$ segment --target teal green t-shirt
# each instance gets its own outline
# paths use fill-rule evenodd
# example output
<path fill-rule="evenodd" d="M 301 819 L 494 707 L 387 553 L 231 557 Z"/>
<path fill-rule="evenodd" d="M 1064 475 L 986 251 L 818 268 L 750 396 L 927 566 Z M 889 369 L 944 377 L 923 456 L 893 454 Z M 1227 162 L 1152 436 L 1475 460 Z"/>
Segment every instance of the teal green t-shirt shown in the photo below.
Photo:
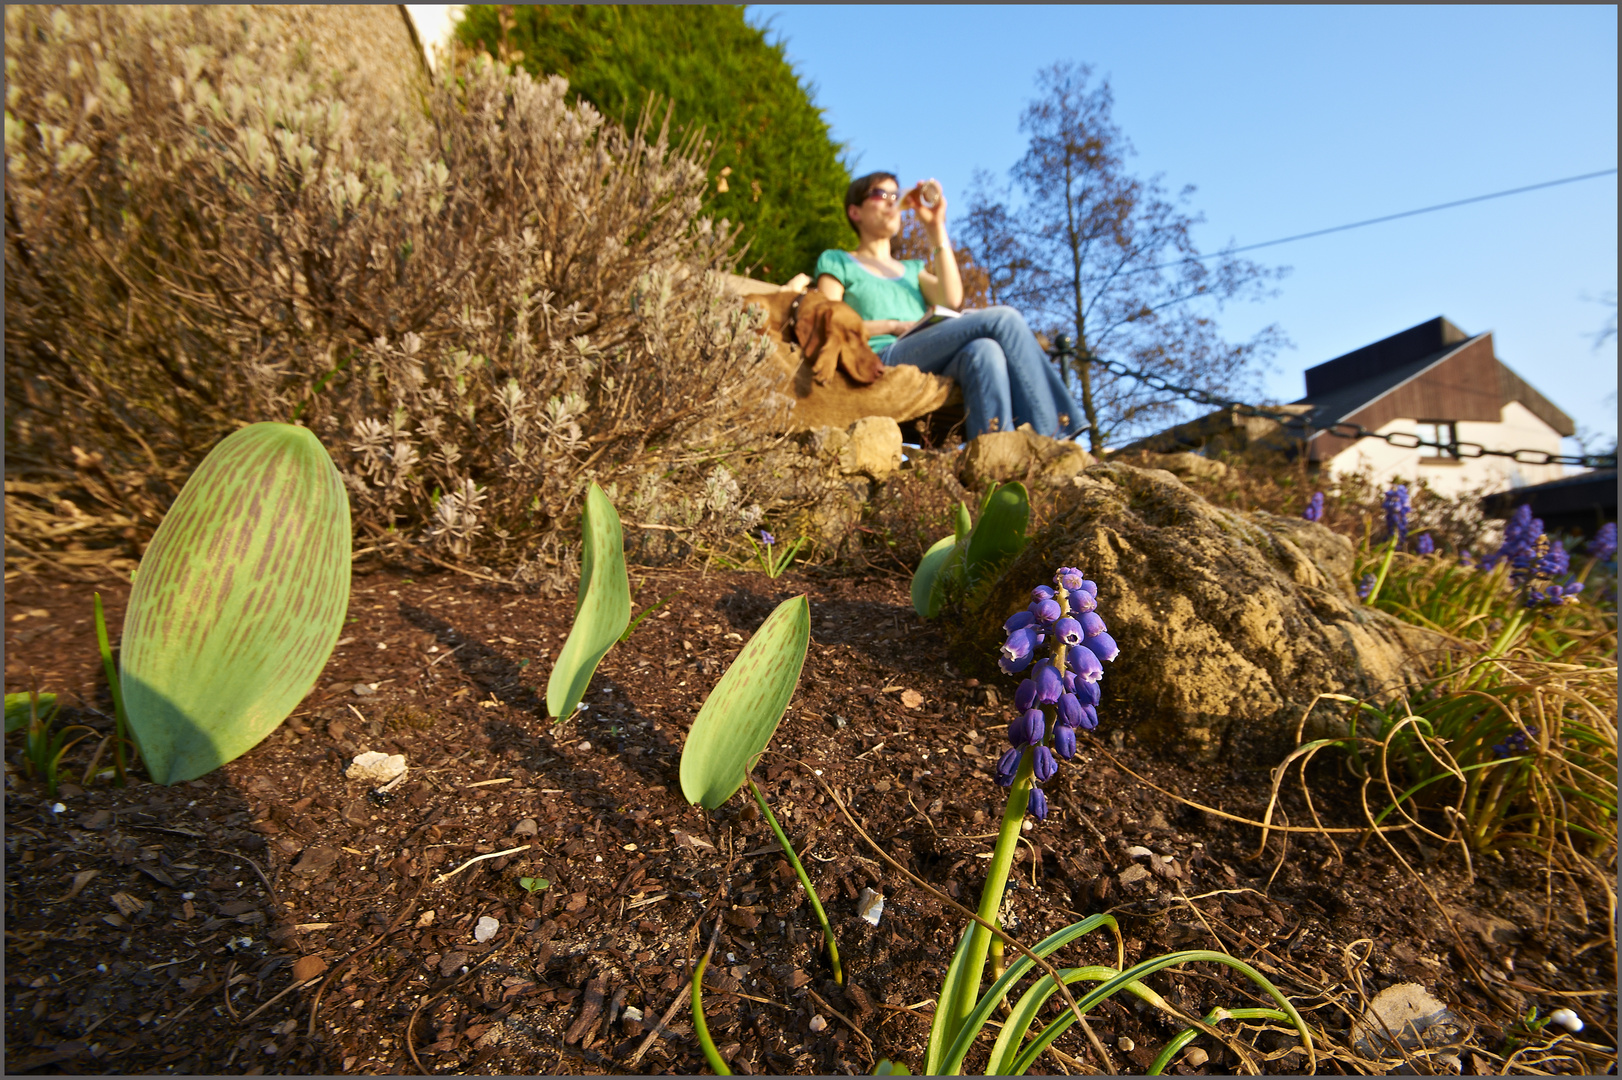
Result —
<path fill-rule="evenodd" d="M 919 274 L 924 264 L 923 260 L 903 260 L 903 276 L 893 279 L 883 278 L 867 269 L 848 252 L 840 250 L 827 250 L 822 253 L 816 266 L 816 277 L 826 274 L 839 281 L 845 290 L 844 300 L 867 321 L 889 319 L 916 322 L 930 310 L 919 287 Z M 874 335 L 867 344 L 876 352 L 881 351 L 896 340 L 896 335 Z"/>

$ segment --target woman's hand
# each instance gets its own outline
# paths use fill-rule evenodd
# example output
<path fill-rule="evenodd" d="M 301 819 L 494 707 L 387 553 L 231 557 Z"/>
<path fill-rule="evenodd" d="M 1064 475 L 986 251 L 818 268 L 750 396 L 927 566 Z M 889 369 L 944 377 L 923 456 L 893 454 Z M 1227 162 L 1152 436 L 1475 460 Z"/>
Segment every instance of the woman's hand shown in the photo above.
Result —
<path fill-rule="evenodd" d="M 870 339 L 875 336 L 888 335 L 899 336 L 912 326 L 912 322 L 890 319 L 868 320 L 863 322 L 863 331 L 865 336 Z"/>
<path fill-rule="evenodd" d="M 904 195 L 900 206 L 914 210 L 918 220 L 932 236 L 944 231 L 947 202 L 943 189 L 938 181 L 932 178 L 918 183 Z M 926 198 L 933 200 L 933 204 L 926 202 Z"/>

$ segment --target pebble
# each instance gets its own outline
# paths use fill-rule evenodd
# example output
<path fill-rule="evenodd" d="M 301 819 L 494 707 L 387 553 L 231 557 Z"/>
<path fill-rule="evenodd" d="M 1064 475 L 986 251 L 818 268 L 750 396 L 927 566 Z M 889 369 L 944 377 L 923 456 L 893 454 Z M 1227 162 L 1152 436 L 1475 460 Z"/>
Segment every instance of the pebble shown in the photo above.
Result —
<path fill-rule="evenodd" d="M 1207 1052 L 1198 1047 L 1188 1049 L 1184 1056 L 1184 1063 L 1191 1068 L 1198 1068 L 1206 1064 L 1210 1058 Z"/>
<path fill-rule="evenodd" d="M 813 1015 L 808 1024 L 809 1030 L 814 1033 L 819 1033 L 827 1028 L 827 1021 L 819 1015 Z"/>
<path fill-rule="evenodd" d="M 1148 870 L 1140 865 L 1134 864 L 1118 874 L 1118 881 L 1123 885 L 1130 885 L 1147 878 L 1151 875 Z"/>
<path fill-rule="evenodd" d="M 482 943 L 493 938 L 499 929 L 500 924 L 497 920 L 489 916 L 482 916 L 478 921 L 474 933 L 475 941 Z"/>
<path fill-rule="evenodd" d="M 534 819 L 528 818 L 519 822 L 515 827 L 513 831 L 513 835 L 522 837 L 527 836 L 535 836 L 538 832 L 538 822 Z"/>
<path fill-rule="evenodd" d="M 406 760 L 403 754 L 386 755 L 375 751 L 365 751 L 355 756 L 345 775 L 350 779 L 363 780 L 369 783 L 380 784 L 386 783 L 399 777 L 406 771 Z"/>
<path fill-rule="evenodd" d="M 577 746 L 577 750 L 584 752 L 589 752 L 592 748 L 592 744 L 586 740 L 582 740 Z"/>
<path fill-rule="evenodd" d="M 1549 1022 L 1559 1026 L 1573 1034 L 1581 1032 L 1584 1027 L 1584 1023 L 1573 1010 L 1563 1008 L 1554 1011 L 1549 1017 Z"/>
<path fill-rule="evenodd" d="M 1127 1036 L 1121 1036 L 1117 1041 L 1117 1049 L 1124 1053 L 1129 1053 L 1136 1048 L 1134 1040 Z"/>
<path fill-rule="evenodd" d="M 883 895 L 869 888 L 864 888 L 857 900 L 857 915 L 875 927 L 879 925 L 883 913 L 885 899 Z"/>

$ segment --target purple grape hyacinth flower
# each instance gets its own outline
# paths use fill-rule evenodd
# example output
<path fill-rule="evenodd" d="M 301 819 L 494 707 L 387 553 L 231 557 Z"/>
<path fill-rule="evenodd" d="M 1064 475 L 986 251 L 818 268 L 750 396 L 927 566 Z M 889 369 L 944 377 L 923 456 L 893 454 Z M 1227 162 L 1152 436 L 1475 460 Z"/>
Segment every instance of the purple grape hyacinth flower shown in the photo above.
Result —
<path fill-rule="evenodd" d="M 1324 496 L 1322 492 L 1315 492 L 1303 512 L 1303 518 L 1308 521 L 1313 522 L 1321 521 L 1324 511 Z"/>
<path fill-rule="evenodd" d="M 1617 523 L 1611 522 L 1602 526 L 1586 546 L 1585 552 L 1597 561 L 1602 563 L 1611 561 L 1616 555 L 1618 549 L 1617 530 Z"/>
<path fill-rule="evenodd" d="M 1384 493 L 1382 504 L 1385 515 L 1385 525 L 1387 537 L 1396 537 L 1399 546 L 1406 541 L 1408 529 L 1408 517 L 1411 510 L 1407 485 L 1398 485 Z"/>
<path fill-rule="evenodd" d="M 1435 544 L 1429 533 L 1423 533 L 1417 538 L 1416 545 L 1416 552 L 1421 556 L 1429 556 L 1435 553 Z"/>
<path fill-rule="evenodd" d="M 1030 793 L 1027 808 L 1030 813 L 1040 820 L 1045 820 L 1049 809 L 1045 794 L 1040 787 L 1033 786 Z"/>
<path fill-rule="evenodd" d="M 999 667 L 1011 676 L 1030 669 L 1013 694 L 1018 714 L 1008 728 L 1009 747 L 996 764 L 996 782 L 1005 788 L 1013 785 L 1028 752 L 1034 781 L 1026 810 L 1044 820 L 1048 811 L 1047 797 L 1039 785 L 1057 775 L 1058 761 L 1074 759 L 1079 733 L 1097 729 L 1103 662 L 1115 659 L 1120 651 L 1097 608 L 1097 583 L 1087 580 L 1078 568 L 1063 567 L 1054 575 L 1054 587 L 1042 585 L 1032 589 L 1028 609 L 1014 614 L 1004 624 L 1006 639 L 1000 651 Z"/>
<path fill-rule="evenodd" d="M 1357 590 L 1359 598 L 1366 601 L 1372 593 L 1377 580 L 1375 573 L 1366 573 L 1361 579 Z"/>
<path fill-rule="evenodd" d="M 771 546 L 775 544 L 775 539 L 772 533 L 762 529 L 760 534 L 762 542 L 767 546 Z"/>

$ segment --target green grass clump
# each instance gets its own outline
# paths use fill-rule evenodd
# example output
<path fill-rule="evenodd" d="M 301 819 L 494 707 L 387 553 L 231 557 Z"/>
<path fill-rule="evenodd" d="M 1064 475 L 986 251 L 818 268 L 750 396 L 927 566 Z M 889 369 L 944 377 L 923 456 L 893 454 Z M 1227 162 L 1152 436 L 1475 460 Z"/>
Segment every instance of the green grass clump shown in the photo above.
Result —
<path fill-rule="evenodd" d="M 1448 645 L 1435 660 L 1432 677 L 1402 700 L 1383 707 L 1361 702 L 1346 741 L 1356 771 L 1377 777 L 1386 789 L 1387 803 L 1375 820 L 1385 823 L 1393 814 L 1417 825 L 1429 810 L 1439 840 L 1461 839 L 1471 851 L 1489 853 L 1516 846 L 1550 853 L 1557 847 L 1595 859 L 1608 859 L 1617 839 L 1617 627 L 1615 607 L 1584 603 L 1528 610 L 1503 564 L 1486 573 L 1447 557 L 1418 557 L 1363 545 L 1354 575 L 1375 574 L 1381 579 L 1371 605 L 1441 635 Z"/>

